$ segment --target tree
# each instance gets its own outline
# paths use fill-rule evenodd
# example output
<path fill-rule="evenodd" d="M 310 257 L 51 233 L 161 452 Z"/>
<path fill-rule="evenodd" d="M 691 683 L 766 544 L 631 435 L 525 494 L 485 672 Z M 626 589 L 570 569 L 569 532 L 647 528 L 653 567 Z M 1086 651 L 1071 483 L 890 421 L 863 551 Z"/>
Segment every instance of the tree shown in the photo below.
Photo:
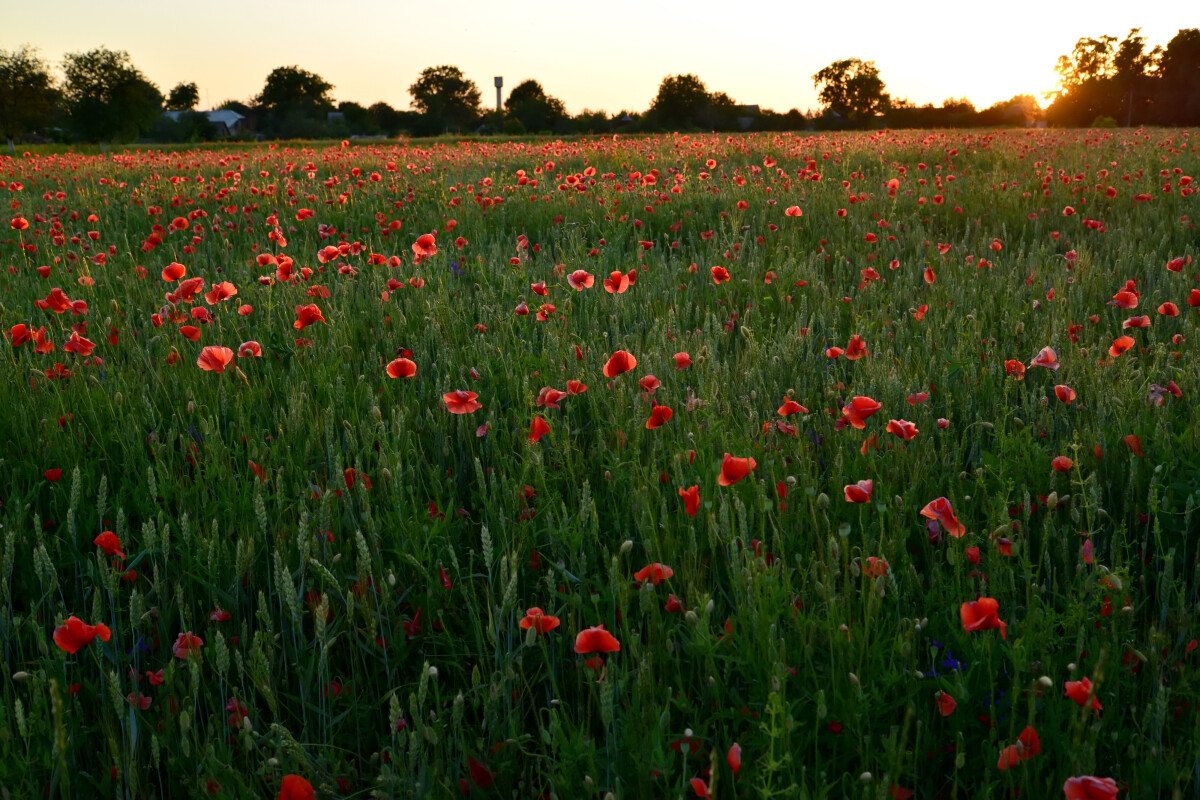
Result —
<path fill-rule="evenodd" d="M 36 50 L 24 45 L 18 50 L 11 52 L 0 50 L 0 134 L 10 142 L 49 124 L 60 100 L 60 93 L 54 84 L 47 64 L 38 57 Z"/>
<path fill-rule="evenodd" d="M 87 53 L 66 53 L 62 66 L 65 77 L 64 91 L 72 126 L 81 137 L 88 140 L 132 140 L 155 125 L 162 109 L 163 97 L 157 86 L 147 80 L 132 63 L 128 53 L 99 47 Z"/>
<path fill-rule="evenodd" d="M 477 85 L 465 77 L 460 69 L 454 66 L 427 67 L 409 88 L 413 109 L 423 115 L 423 133 L 440 133 L 449 129 L 459 131 L 472 127 L 481 115 L 481 94 Z"/>
<path fill-rule="evenodd" d="M 322 111 L 331 109 L 334 105 L 330 92 L 334 87 L 320 76 L 296 66 L 288 66 L 275 68 L 267 77 L 263 89 L 255 99 L 258 104 L 275 114 L 284 114 L 297 111 L 310 115 Z"/>
<path fill-rule="evenodd" d="M 1152 101 L 1157 89 L 1157 73 L 1162 50 L 1159 46 L 1146 53 L 1145 40 L 1136 27 L 1120 42 L 1113 36 L 1088 37 L 1077 40 L 1071 54 L 1060 56 L 1054 69 L 1060 77 L 1058 90 L 1046 116 L 1056 123 L 1075 126 L 1088 125 L 1105 118 L 1119 120 L 1127 125 L 1144 120 L 1151 112 Z"/>
<path fill-rule="evenodd" d="M 1159 66 L 1160 90 L 1157 104 L 1161 107 L 1156 114 L 1157 120 L 1162 124 L 1191 125 L 1200 124 L 1200 29 L 1180 29 L 1168 43 L 1162 54 Z"/>
<path fill-rule="evenodd" d="M 710 105 L 710 98 L 705 85 L 698 77 L 692 74 L 666 76 L 662 79 L 656 95 L 651 104 L 648 114 L 651 126 L 667 128 L 680 128 L 695 127 L 701 125 L 701 116 Z"/>
<path fill-rule="evenodd" d="M 890 106 L 890 97 L 885 91 L 885 86 L 873 61 L 864 62 L 856 58 L 833 62 L 813 76 L 814 86 L 819 89 L 819 99 L 829 112 L 836 114 L 853 126 L 864 125 L 879 113 L 886 112 Z"/>
<path fill-rule="evenodd" d="M 529 79 L 517 85 L 510 93 L 505 102 L 508 118 L 519 120 L 526 131 L 552 130 L 567 116 L 565 106 L 562 101 L 547 94 L 539 82 Z"/>
<path fill-rule="evenodd" d="M 171 89 L 166 101 L 166 110 L 177 111 L 190 111 L 195 109 L 199 102 L 199 93 L 197 84 L 193 82 L 187 83 L 181 82 Z"/>

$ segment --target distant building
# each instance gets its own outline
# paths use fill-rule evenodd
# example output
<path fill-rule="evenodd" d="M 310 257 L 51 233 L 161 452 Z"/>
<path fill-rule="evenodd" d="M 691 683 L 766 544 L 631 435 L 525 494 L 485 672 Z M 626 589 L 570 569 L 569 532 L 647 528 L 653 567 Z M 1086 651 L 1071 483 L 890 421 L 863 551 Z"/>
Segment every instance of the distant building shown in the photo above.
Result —
<path fill-rule="evenodd" d="M 243 130 L 244 116 L 235 111 L 226 109 L 219 109 L 199 113 L 205 114 L 209 122 L 215 126 L 220 137 L 231 136 Z M 162 115 L 177 122 L 183 111 L 166 111 Z"/>

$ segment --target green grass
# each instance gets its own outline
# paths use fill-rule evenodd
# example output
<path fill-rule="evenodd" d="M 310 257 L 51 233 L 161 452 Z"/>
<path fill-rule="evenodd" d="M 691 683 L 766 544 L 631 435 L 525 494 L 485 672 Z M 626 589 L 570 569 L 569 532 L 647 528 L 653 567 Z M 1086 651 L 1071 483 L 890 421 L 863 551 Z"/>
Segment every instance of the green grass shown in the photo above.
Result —
<path fill-rule="evenodd" d="M 0 387 L 0 645 L 6 665 L 0 714 L 0 783 L 12 797 L 274 797 L 285 773 L 303 774 L 323 797 L 695 797 L 690 779 L 703 776 L 714 798 L 1054 797 L 1070 775 L 1114 777 L 1124 797 L 1200 797 L 1196 507 L 1200 503 L 1194 262 L 1169 272 L 1170 258 L 1196 256 L 1195 131 L 1040 131 L 594 138 L 554 141 L 275 146 L 0 159 L 11 205 L 0 256 L 0 328 L 45 326 L 53 353 L 4 345 L 7 378 Z M 171 261 L 239 293 L 210 307 L 200 293 L 174 310 L 209 309 L 196 343 L 180 336 L 160 273 Z M 573 651 L 577 633 L 602 623 L 622 644 L 595 670 Z M 51 638 L 69 615 L 113 631 L 69 656 Z M 236 358 L 222 374 L 197 368 L 201 347 L 260 342 L 263 356 Z M 993 596 L 1008 630 L 964 631 L 959 607 Z M 951 501 L 966 536 L 931 535 L 920 509 L 939 496 Z M 263 285 L 259 253 L 288 254 L 309 278 Z M 996 759 L 1031 724 L 1042 751 L 1001 772 Z M 841 423 L 842 407 L 861 394 L 883 405 L 861 431 Z M 754 458 L 758 468 L 734 486 L 718 486 L 723 454 Z M 53 287 L 87 303 L 86 316 L 37 308 Z M 1102 714 L 1064 698 L 1066 681 L 1091 678 Z M 554 410 L 535 406 L 540 388 L 588 384 Z M 189 214 L 189 228 L 143 251 L 152 227 Z M 543 636 L 518 627 L 530 606 L 562 620 Z M 635 370 L 608 380 L 600 369 L 618 348 L 637 357 Z M 481 410 L 450 415 L 443 394 L 476 391 Z M 127 557 L 116 565 L 92 541 L 104 529 L 116 533 Z M 173 658 L 171 645 L 188 630 L 205 640 L 193 659 Z M 92 357 L 62 351 L 74 325 L 85 323 Z M 672 567 L 664 583 L 639 586 L 632 575 L 651 562 Z M 605 292 L 601 279 L 636 268 L 636 282 L 622 295 Z M 438 254 L 414 265 L 412 242 L 436 230 Z M 326 321 L 296 331 L 296 305 L 318 304 Z M 408 350 L 417 376 L 391 380 L 383 368 Z M 864 359 L 827 358 L 855 334 L 867 344 Z M 889 419 L 913 421 L 921 433 L 907 443 L 884 431 Z M 842 487 L 871 478 L 870 503 L 846 503 Z M 321 265 L 317 252 L 342 240 L 363 248 Z M 1111 304 L 1129 279 L 1141 295 L 1135 311 Z M 687 517 L 678 490 L 699 485 L 700 513 Z M 1045 345 L 1058 352 L 1058 372 L 1028 365 Z M 578 293 L 565 280 L 577 268 L 596 275 L 594 287 Z M 1149 403 L 1150 386 L 1175 381 L 1183 395 Z M 663 427 L 646 429 L 652 401 L 675 411 Z M 811 412 L 781 419 L 775 412 L 788 395 Z M 1137 346 L 1114 359 L 1107 348 L 1125 332 Z M 531 444 L 530 423 L 541 415 L 551 433 Z M 400 257 L 401 267 L 368 264 L 368 253 Z M 743 749 L 736 777 L 725 758 L 734 741 Z M 1153 324 L 1123 332 L 1122 320 L 1141 313 Z M 887 561 L 887 574 L 864 574 L 868 556 Z M 950 717 L 938 713 L 939 691 L 958 701 Z M 637 383 L 649 373 L 662 383 L 649 399 Z M 1008 359 L 1027 365 L 1023 381 L 1005 374 Z M 1078 393 L 1069 406 L 1054 396 L 1060 382 Z M 1067 474 L 1050 468 L 1060 454 L 1075 462 Z"/>

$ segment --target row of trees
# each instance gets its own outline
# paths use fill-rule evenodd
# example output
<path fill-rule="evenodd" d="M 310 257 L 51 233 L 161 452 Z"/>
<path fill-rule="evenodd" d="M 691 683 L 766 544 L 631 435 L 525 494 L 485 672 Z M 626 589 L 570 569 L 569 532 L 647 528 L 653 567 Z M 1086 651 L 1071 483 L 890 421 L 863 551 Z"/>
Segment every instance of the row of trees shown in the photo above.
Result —
<path fill-rule="evenodd" d="M 1047 119 L 1056 124 L 1071 126 L 1090 125 L 1098 121 L 1130 126 L 1147 124 L 1184 125 L 1200 123 L 1200 30 L 1193 28 L 1179 31 L 1164 48 L 1160 46 L 1147 50 L 1145 39 L 1135 27 L 1120 42 L 1113 35 L 1079 39 L 1070 55 L 1060 56 L 1056 68 L 1060 81 L 1060 90 L 1046 112 Z"/>
<path fill-rule="evenodd" d="M 535 80 L 525 80 L 512 89 L 502 109 L 484 110 L 480 88 L 455 66 L 428 67 L 409 88 L 412 109 L 400 111 L 381 101 L 369 106 L 333 100 L 333 85 L 320 76 L 296 66 L 278 67 L 268 75 L 261 92 L 246 101 L 228 100 L 218 106 L 243 114 L 248 129 L 271 139 L 411 134 L 419 136 L 480 131 L 511 134 L 546 132 L 557 134 L 663 130 L 792 130 L 804 128 L 857 128 L 885 124 L 895 127 L 950 127 L 1027 123 L 1043 115 L 1032 95 L 1021 95 L 978 112 L 966 98 L 920 107 L 890 96 L 874 62 L 846 59 L 831 63 L 812 77 L 824 113 L 811 119 L 796 109 L 783 113 L 739 103 L 724 92 L 711 92 L 695 74 L 664 77 L 649 108 L 644 112 L 623 111 L 614 116 L 588 110 L 573 116 Z M 30 47 L 0 52 L 0 133 L 11 142 L 34 134 L 90 141 L 151 139 L 168 141 L 215 139 L 216 131 L 205 115 L 193 112 L 200 99 L 196 83 L 179 83 L 166 96 L 135 67 L 127 53 L 100 48 L 84 53 L 67 53 L 61 64 L 63 79 L 56 82 L 47 63 Z M 1061 81 L 1044 118 L 1057 125 L 1140 124 L 1200 124 L 1200 29 L 1181 30 L 1166 46 L 1149 49 L 1137 28 L 1120 41 L 1112 36 L 1079 39 L 1070 55 L 1060 56 L 1056 69 Z M 175 119 L 164 118 L 163 109 L 184 112 Z"/>

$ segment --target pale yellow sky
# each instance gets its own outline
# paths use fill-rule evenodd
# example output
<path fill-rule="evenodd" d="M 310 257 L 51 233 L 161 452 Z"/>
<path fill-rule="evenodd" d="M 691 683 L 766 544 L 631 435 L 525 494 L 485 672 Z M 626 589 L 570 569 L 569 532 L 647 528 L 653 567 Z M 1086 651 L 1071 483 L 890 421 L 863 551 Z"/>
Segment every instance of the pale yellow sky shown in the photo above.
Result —
<path fill-rule="evenodd" d="M 0 50 L 33 44 L 47 61 L 58 63 L 64 53 L 100 47 L 128 51 L 135 65 L 165 92 L 182 80 L 199 84 L 202 108 L 257 94 L 273 67 L 296 64 L 334 83 L 334 97 L 368 105 L 381 99 L 400 109 L 409 108 L 408 88 L 427 65 L 454 64 L 479 85 L 485 106 L 494 105 L 493 76 L 504 75 L 506 92 L 525 78 L 535 78 L 573 114 L 585 109 L 645 111 L 666 74 L 694 73 L 713 91 L 779 111 L 818 108 L 811 76 L 831 61 L 852 57 L 875 61 L 891 95 L 921 104 L 966 96 L 980 108 L 1020 93 L 1038 93 L 1055 88 L 1054 63 L 1082 37 L 1107 34 L 1123 38 L 1131 27 L 1141 27 L 1150 45 L 1165 44 L 1180 28 L 1200 26 L 1200 15 L 1184 11 L 1188 3 L 1071 2 L 1023 0 L 983 5 L 942 0 L 906 3 L 871 0 L 833 5 L 764 1 L 667 3 L 656 0 L 621 0 L 585 5 L 565 0 L 461 0 L 451 3 L 374 0 L 254 0 L 177 3 L 142 0 L 56 0 L 52 4 L 5 1 L 0 30 Z"/>

